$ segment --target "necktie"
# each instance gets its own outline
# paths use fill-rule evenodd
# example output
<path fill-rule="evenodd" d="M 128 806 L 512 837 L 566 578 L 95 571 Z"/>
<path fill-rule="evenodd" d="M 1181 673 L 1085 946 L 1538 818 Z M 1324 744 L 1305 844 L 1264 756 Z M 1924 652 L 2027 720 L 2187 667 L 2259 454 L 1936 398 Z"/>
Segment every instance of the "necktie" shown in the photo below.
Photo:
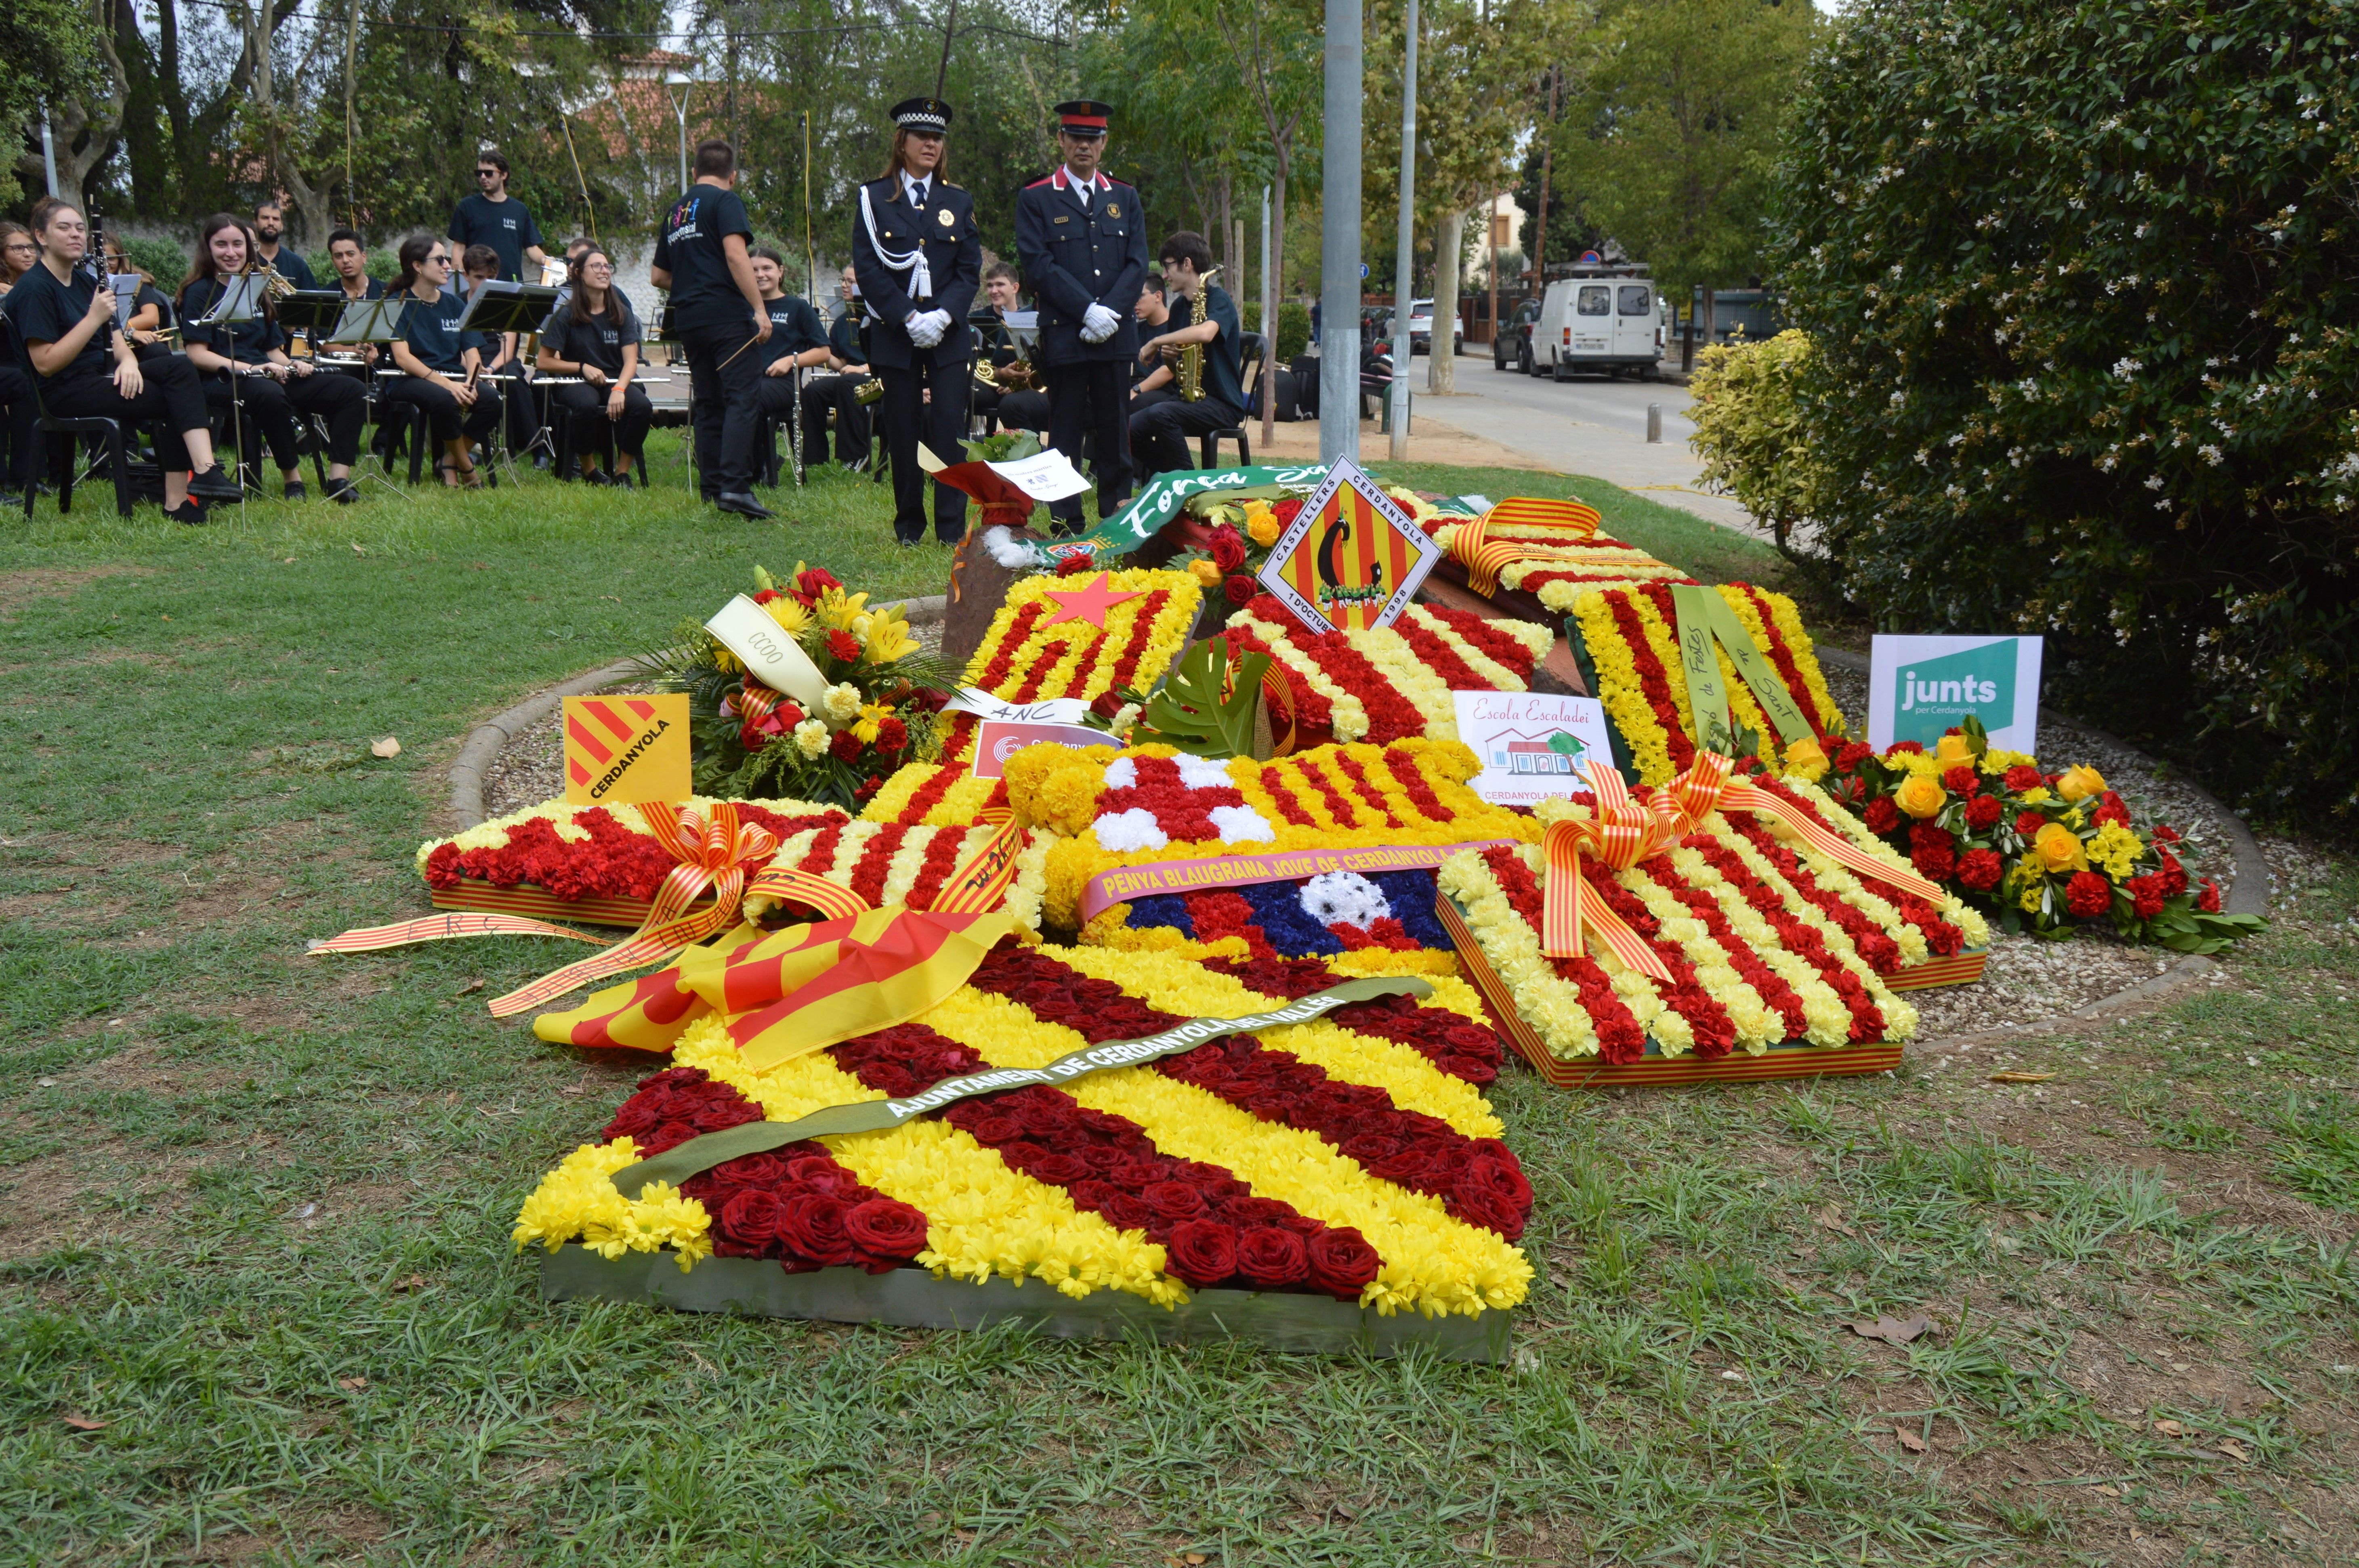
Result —
<path fill-rule="evenodd" d="M 909 199 L 913 207 L 922 212 L 926 205 L 927 184 L 921 181 L 913 183 L 909 190 Z"/>

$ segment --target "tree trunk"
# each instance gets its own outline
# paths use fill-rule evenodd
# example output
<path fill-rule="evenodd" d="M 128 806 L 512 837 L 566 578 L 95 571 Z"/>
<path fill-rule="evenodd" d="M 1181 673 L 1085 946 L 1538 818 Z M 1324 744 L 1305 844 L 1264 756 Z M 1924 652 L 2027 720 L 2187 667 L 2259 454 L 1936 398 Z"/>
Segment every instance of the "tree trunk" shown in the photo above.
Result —
<path fill-rule="evenodd" d="M 1436 243 L 1436 279 L 1430 343 L 1430 392 L 1442 394 L 1454 393 L 1454 357 L 1452 346 L 1457 327 L 1460 273 L 1465 212 L 1455 210 L 1439 223 Z"/>

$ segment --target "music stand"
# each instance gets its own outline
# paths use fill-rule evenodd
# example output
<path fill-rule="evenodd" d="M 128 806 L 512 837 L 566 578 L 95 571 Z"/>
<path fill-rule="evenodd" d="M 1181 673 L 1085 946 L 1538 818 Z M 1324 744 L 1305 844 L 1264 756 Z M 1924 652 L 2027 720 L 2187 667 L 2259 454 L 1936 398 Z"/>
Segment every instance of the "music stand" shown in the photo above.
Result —
<path fill-rule="evenodd" d="M 537 342 L 539 330 L 556 306 L 557 289 L 511 280 L 492 278 L 478 283 L 469 292 L 457 331 L 490 333 L 514 332 Z M 524 357 L 520 349 L 516 375 L 510 379 L 512 387 L 521 390 L 528 386 L 521 374 Z M 506 451 L 505 427 L 500 430 L 502 459 L 513 471 L 516 454 Z M 534 437 L 534 445 L 545 439 L 546 424 Z M 503 428 L 509 417 L 504 412 Z"/>
<path fill-rule="evenodd" d="M 266 298 L 264 275 L 240 274 L 220 282 L 222 291 L 208 314 L 189 322 L 188 326 L 207 328 L 223 325 L 233 327 L 261 316 Z M 234 330 L 228 356 L 233 368 L 227 373 L 233 396 L 234 426 L 240 487 L 240 517 L 244 521 L 245 498 L 244 440 L 245 430 L 234 350 Z"/>
<path fill-rule="evenodd" d="M 324 328 L 325 345 L 390 343 L 404 337 L 404 318 L 415 297 L 406 292 L 354 300 L 339 289 L 299 292 L 285 303 L 319 301 L 313 308 L 323 313 L 333 308 L 332 322 Z M 352 477 L 372 479 L 408 505 L 411 497 L 363 462 L 354 463 Z M 363 365 L 364 388 L 373 406 L 378 401 L 374 376 L 368 376 L 365 361 Z"/>

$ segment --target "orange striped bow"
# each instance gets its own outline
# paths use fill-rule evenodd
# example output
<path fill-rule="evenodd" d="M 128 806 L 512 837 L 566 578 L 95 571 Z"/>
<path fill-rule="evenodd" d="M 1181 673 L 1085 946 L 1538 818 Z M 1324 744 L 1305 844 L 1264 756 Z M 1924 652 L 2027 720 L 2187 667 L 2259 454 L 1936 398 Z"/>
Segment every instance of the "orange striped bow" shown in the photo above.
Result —
<path fill-rule="evenodd" d="M 1572 560 L 1562 550 L 1532 543 L 1489 539 L 1490 529 L 1539 525 L 1575 530 L 1584 539 L 1593 538 L 1601 522 L 1600 513 L 1580 502 L 1512 496 L 1496 504 L 1476 520 L 1459 526 L 1451 534 L 1448 552 L 1466 568 L 1470 587 L 1488 598 L 1496 593 L 1498 573 L 1507 565 L 1525 561 Z"/>
<path fill-rule="evenodd" d="M 1878 858 L 1850 839 L 1819 823 L 1793 803 L 1747 782 L 1731 778 L 1734 761 L 1716 753 L 1700 752 L 1689 770 L 1650 797 L 1655 811 L 1665 819 L 1675 840 L 1695 831 L 1713 811 L 1753 812 L 1776 818 L 1815 851 L 1862 877 L 1876 880 L 1940 907 L 1944 898 L 1940 887 L 1911 870 Z"/>
<path fill-rule="evenodd" d="M 1543 890 L 1542 953 L 1550 958 L 1584 957 L 1583 929 L 1593 931 L 1626 965 L 1669 984 L 1670 972 L 1648 943 L 1586 886 L 1580 857 L 1588 854 L 1610 871 L 1625 869 L 1657 854 L 1675 839 L 1672 823 L 1653 806 L 1632 800 L 1619 774 L 1611 765 L 1591 758 L 1587 767 L 1595 805 L 1590 820 L 1553 822 L 1543 833 L 1542 847 L 1547 876 Z"/>

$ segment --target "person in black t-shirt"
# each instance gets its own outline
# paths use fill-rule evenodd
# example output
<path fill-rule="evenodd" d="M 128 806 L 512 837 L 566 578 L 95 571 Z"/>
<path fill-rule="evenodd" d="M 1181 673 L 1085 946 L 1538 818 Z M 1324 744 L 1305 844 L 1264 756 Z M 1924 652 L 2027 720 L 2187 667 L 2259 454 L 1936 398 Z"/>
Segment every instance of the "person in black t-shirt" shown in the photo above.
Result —
<path fill-rule="evenodd" d="M 549 387 L 558 417 L 571 419 L 571 444 L 585 482 L 602 482 L 596 463 L 609 426 L 614 432 L 615 457 L 611 483 L 628 485 L 631 464 L 640 453 L 654 412 L 645 390 L 637 385 L 640 327 L 626 300 L 612 287 L 614 262 L 603 250 L 592 245 L 578 252 L 570 267 L 566 296 L 541 328 L 536 367 L 545 376 L 580 376 L 580 380 Z"/>
<path fill-rule="evenodd" d="M 871 379 L 867 366 L 864 321 L 854 269 L 848 264 L 842 270 L 838 287 L 839 307 L 828 329 L 829 364 L 832 372 L 807 379 L 801 395 L 802 452 L 806 466 L 824 460 L 830 410 L 836 416 L 835 460 L 854 472 L 866 468 L 872 440 L 866 408 L 857 399 L 858 389 Z"/>
<path fill-rule="evenodd" d="M 1128 419 L 1128 435 L 1140 473 L 1145 476 L 1193 468 L 1187 439 L 1206 431 L 1237 426 L 1243 418 L 1241 318 L 1228 291 L 1204 281 L 1203 275 L 1212 269 L 1212 253 L 1201 234 L 1180 230 L 1165 240 L 1158 253 L 1175 320 L 1185 301 L 1191 324 L 1168 329 L 1142 343 L 1138 355 L 1142 364 L 1158 357 L 1176 367 L 1181 347 L 1202 344 L 1202 398 L 1193 403 L 1178 398 L 1134 409 Z"/>
<path fill-rule="evenodd" d="M 523 280 L 522 263 L 527 256 L 538 266 L 547 260 L 540 232 L 524 203 L 506 193 L 510 169 L 504 154 L 487 149 L 476 160 L 477 192 L 463 199 L 455 208 L 447 233 L 451 256 L 461 258 L 471 245 L 488 245 L 500 257 L 498 276 L 512 282 Z"/>
<path fill-rule="evenodd" d="M 366 394 L 356 382 L 293 359 L 286 353 L 289 340 L 266 300 L 260 315 L 245 321 L 184 327 L 187 357 L 202 375 L 208 402 L 218 409 L 234 409 L 262 432 L 281 475 L 287 498 L 303 499 L 307 493 L 299 474 L 304 421 L 316 417 L 326 427 L 328 495 L 343 505 L 359 499 L 350 477 L 366 413 Z M 233 279 L 248 269 L 253 240 L 240 219 L 217 212 L 201 229 L 197 258 L 178 301 L 184 321 L 195 324 L 212 312 Z M 241 449 L 248 440 L 240 427 Z"/>
<path fill-rule="evenodd" d="M 168 517 L 187 523 L 205 520 L 190 499 L 234 501 L 243 495 L 237 482 L 215 461 L 205 405 L 195 370 L 183 356 L 169 356 L 143 366 L 114 326 L 114 299 L 84 267 L 89 228 L 79 210 L 57 198 L 43 198 L 33 207 L 33 232 L 43 248 L 40 261 L 10 288 L 7 310 L 40 385 L 40 399 L 54 417 L 102 417 L 157 429 L 156 452 L 163 472 Z"/>
<path fill-rule="evenodd" d="M 814 308 L 802 298 L 783 292 L 785 264 L 778 252 L 765 246 L 750 252 L 752 266 L 774 330 L 769 339 L 748 353 L 764 357 L 763 374 L 754 391 L 756 404 L 762 415 L 779 423 L 795 419 L 799 405 L 797 371 L 825 364 L 832 358 L 826 330 Z M 758 469 L 768 462 L 758 450 L 748 454 L 748 464 Z M 820 452 L 807 448 L 801 454 L 806 464 L 820 460 Z"/>
<path fill-rule="evenodd" d="M 131 261 L 119 241 L 110 238 L 103 245 L 107 273 L 114 277 L 136 275 L 140 281 L 134 294 L 129 319 L 119 326 L 133 342 L 135 354 L 143 359 L 171 352 L 163 336 L 174 322 L 173 306 L 158 286 L 153 276 Z"/>
<path fill-rule="evenodd" d="M 458 329 L 465 304 L 449 287 L 451 260 L 447 246 L 430 236 L 418 234 L 404 241 L 398 252 L 402 271 L 391 293 L 408 292 L 412 299 L 403 315 L 404 337 L 391 343 L 392 357 L 406 377 L 390 383 L 382 396 L 389 402 L 412 404 L 426 408 L 441 457 L 435 465 L 448 487 L 479 488 L 484 484 L 472 458 L 472 448 L 496 429 L 503 405 L 496 387 L 475 380 L 483 357 L 483 334 Z"/>
<path fill-rule="evenodd" d="M 1020 308 L 1020 282 L 1015 268 L 1005 262 L 993 262 L 983 274 L 984 302 L 968 318 L 977 333 L 980 353 L 993 364 L 994 387 L 976 387 L 972 405 L 974 413 L 995 416 L 1002 429 L 1048 431 L 1051 411 L 1049 394 L 1037 385 L 1038 377 L 1006 322 L 1007 316 Z"/>
<path fill-rule="evenodd" d="M 760 416 L 755 395 L 765 365 L 750 351 L 774 331 L 751 266 L 751 228 L 743 202 L 734 192 L 738 174 L 734 152 L 728 141 L 701 142 L 695 154 L 695 183 L 673 204 L 658 233 L 650 276 L 655 287 L 669 290 L 673 331 L 687 351 L 691 381 L 690 416 L 701 489 L 722 510 L 759 519 L 775 516 L 751 494 L 754 428 Z"/>
<path fill-rule="evenodd" d="M 6 296 L 16 280 L 38 263 L 41 249 L 29 230 L 12 221 L 0 219 L 0 410 L 5 410 L 6 447 L 0 456 L 0 506 L 16 506 L 26 485 L 30 484 L 32 444 L 37 438 L 37 409 L 28 376 L 18 365 L 14 332 L 6 311 Z"/>
<path fill-rule="evenodd" d="M 251 230 L 255 241 L 255 253 L 260 263 L 270 267 L 301 290 L 317 290 L 321 287 L 304 257 L 291 246 L 283 245 L 284 212 L 280 202 L 270 199 L 258 205 Z"/>

